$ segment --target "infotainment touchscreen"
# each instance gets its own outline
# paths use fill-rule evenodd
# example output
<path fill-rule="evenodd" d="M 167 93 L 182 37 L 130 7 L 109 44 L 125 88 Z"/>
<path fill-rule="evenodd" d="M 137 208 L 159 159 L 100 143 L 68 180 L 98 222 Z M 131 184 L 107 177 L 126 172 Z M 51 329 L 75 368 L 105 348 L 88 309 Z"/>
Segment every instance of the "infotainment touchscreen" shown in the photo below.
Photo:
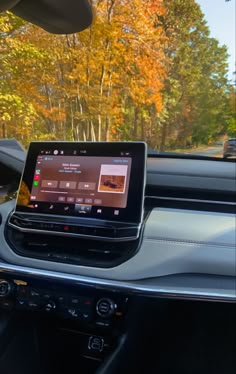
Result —
<path fill-rule="evenodd" d="M 138 142 L 34 142 L 30 145 L 17 199 L 16 212 L 36 214 L 40 215 L 71 216 L 86 217 L 112 221 L 132 222 L 137 223 L 141 221 L 143 212 L 143 199 L 145 179 L 146 147 L 145 143 Z"/>

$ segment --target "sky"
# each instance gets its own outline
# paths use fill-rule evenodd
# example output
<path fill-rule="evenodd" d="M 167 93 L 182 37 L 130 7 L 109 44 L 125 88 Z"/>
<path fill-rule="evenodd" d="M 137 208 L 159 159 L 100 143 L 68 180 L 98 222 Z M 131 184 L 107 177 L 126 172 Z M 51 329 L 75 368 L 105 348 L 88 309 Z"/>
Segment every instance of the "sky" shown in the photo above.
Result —
<path fill-rule="evenodd" d="M 235 79 L 232 73 L 236 70 L 235 65 L 236 57 L 235 46 L 236 42 L 235 38 L 236 30 L 235 26 L 236 12 L 235 6 L 236 0 L 227 1 L 223 0 L 195 0 L 201 7 L 202 11 L 205 15 L 205 18 L 208 24 L 212 37 L 217 38 L 221 45 L 225 44 L 228 48 L 229 58 L 228 57 L 229 67 L 229 79 Z"/>

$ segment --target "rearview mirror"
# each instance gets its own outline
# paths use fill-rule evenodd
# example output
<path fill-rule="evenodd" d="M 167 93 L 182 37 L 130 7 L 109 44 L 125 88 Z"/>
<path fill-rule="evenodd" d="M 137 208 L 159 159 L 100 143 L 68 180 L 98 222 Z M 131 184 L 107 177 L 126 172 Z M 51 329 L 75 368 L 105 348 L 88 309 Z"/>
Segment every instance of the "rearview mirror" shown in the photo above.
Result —
<path fill-rule="evenodd" d="M 93 17 L 92 9 L 88 0 L 0 0 L 0 12 L 9 10 L 18 16 L 42 28 L 51 33 L 60 34 L 69 34 L 82 31 L 91 25 Z"/>

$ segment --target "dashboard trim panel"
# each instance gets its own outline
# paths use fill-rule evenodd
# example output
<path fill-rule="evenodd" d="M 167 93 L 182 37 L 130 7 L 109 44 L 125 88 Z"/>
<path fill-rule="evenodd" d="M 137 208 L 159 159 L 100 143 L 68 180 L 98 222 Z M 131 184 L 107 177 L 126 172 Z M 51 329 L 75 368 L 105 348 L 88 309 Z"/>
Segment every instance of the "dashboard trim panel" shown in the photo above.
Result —
<path fill-rule="evenodd" d="M 173 288 L 169 290 L 164 287 L 146 285 L 140 283 L 100 279 L 101 278 L 93 278 L 71 274 L 53 272 L 53 271 L 42 270 L 20 266 L 12 265 L 0 262 L 0 274 L 9 274 L 13 276 L 29 276 L 35 278 L 40 277 L 41 280 L 55 281 L 74 282 L 74 284 L 90 287 L 96 287 L 94 288 L 114 292 L 125 292 L 134 295 L 162 298 L 191 300 L 206 301 L 212 301 L 236 303 L 236 294 L 233 295 L 225 290 L 221 293 L 213 291 L 212 292 L 194 291 L 189 292 L 188 290 L 183 291 Z"/>
<path fill-rule="evenodd" d="M 60 236 L 66 236 L 82 238 L 86 238 L 97 240 L 102 240 L 111 242 L 113 241 L 118 242 L 129 241 L 138 239 L 139 235 L 140 235 L 141 225 L 139 225 L 136 227 L 128 227 L 132 229 L 134 228 L 137 229 L 137 235 L 135 236 L 115 238 L 106 237 L 102 236 L 86 235 L 76 234 L 64 232 L 53 231 L 47 230 L 49 231 L 43 230 L 31 229 L 27 229 L 21 228 L 15 225 L 8 221 L 8 225 L 13 228 L 17 230 L 25 233 L 29 232 L 30 233 L 38 233 L 50 235 L 54 235 L 56 234 Z"/>
<path fill-rule="evenodd" d="M 211 204 L 235 206 L 236 208 L 236 203 L 234 202 L 223 201 L 207 200 L 196 199 L 186 198 L 179 198 L 175 197 L 171 198 L 171 197 L 160 196 L 146 195 L 145 198 L 161 200 L 175 201 L 192 203 L 198 203 Z"/>

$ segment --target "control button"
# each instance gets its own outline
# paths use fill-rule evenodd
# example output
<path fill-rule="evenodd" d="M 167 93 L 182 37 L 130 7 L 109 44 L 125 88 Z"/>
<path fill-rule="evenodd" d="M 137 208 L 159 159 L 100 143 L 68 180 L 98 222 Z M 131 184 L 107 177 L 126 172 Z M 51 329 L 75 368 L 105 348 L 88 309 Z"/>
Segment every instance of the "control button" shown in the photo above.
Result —
<path fill-rule="evenodd" d="M 59 196 L 58 198 L 58 202 L 65 202 L 65 198 L 66 200 L 65 196 Z"/>
<path fill-rule="evenodd" d="M 39 292 L 33 289 L 31 289 L 29 293 L 30 296 L 34 298 L 37 298 L 41 296 Z"/>
<path fill-rule="evenodd" d="M 23 227 L 27 227 L 32 228 L 33 227 L 33 223 L 27 220 L 22 220 L 24 219 L 20 220 L 20 226 Z"/>
<path fill-rule="evenodd" d="M 12 309 L 14 305 L 12 301 L 6 300 L 5 301 L 1 301 L 0 304 L 1 307 L 6 310 L 10 310 Z"/>
<path fill-rule="evenodd" d="M 28 304 L 29 309 L 32 310 L 39 310 L 40 306 L 40 303 L 36 301 L 29 301 Z"/>
<path fill-rule="evenodd" d="M 93 308 L 93 299 L 84 297 L 82 298 L 80 298 L 80 305 L 79 305 L 81 312 L 86 313 L 90 312 Z"/>
<path fill-rule="evenodd" d="M 43 299 L 48 300 L 51 298 L 51 295 L 47 293 L 46 293 L 42 295 Z"/>
<path fill-rule="evenodd" d="M 57 188 L 58 184 L 58 181 L 54 180 L 42 180 L 42 184 L 41 184 L 43 188 Z M 35 187 L 35 184 L 34 185 Z"/>
<path fill-rule="evenodd" d="M 72 297 L 70 301 L 72 305 L 73 304 L 74 305 L 78 305 L 80 300 L 80 299 L 76 297 Z"/>
<path fill-rule="evenodd" d="M 27 286 L 27 282 L 22 280 L 14 280 L 14 283 L 18 286 Z"/>
<path fill-rule="evenodd" d="M 69 316 L 70 317 L 74 318 L 76 319 L 81 317 L 80 311 L 76 308 L 70 307 L 71 308 L 67 308 L 66 311 L 66 312 Z"/>
<path fill-rule="evenodd" d="M 61 225 L 56 224 L 52 224 L 51 230 L 52 229 L 54 231 L 58 231 L 59 232 L 63 230 L 63 226 Z"/>
<path fill-rule="evenodd" d="M 137 237 L 138 233 L 138 229 L 136 228 L 129 228 L 125 229 L 121 228 L 123 229 L 117 229 L 116 232 L 117 232 L 116 235 L 118 238 L 122 238 L 122 237 L 126 238 L 131 237 L 135 237 L 133 238 Z"/>
<path fill-rule="evenodd" d="M 99 320 L 96 320 L 95 324 L 97 325 L 95 326 L 106 328 L 111 327 L 111 321 L 109 320 L 98 319 Z"/>
<path fill-rule="evenodd" d="M 83 198 L 76 198 L 76 203 L 78 204 L 82 204 L 83 202 Z"/>
<path fill-rule="evenodd" d="M 87 205 L 82 205 L 76 204 L 75 206 L 75 210 L 77 214 L 90 214 L 92 207 L 93 206 Z"/>
<path fill-rule="evenodd" d="M 114 231 L 114 229 L 106 228 L 97 228 L 97 236 L 102 237 L 104 237 L 111 238 L 115 236 Z"/>
<path fill-rule="evenodd" d="M 67 302 L 67 297 L 63 295 L 58 295 L 57 299 L 60 304 L 66 304 Z"/>
<path fill-rule="evenodd" d="M 14 217 L 13 216 L 10 220 L 10 222 L 17 226 L 21 227 L 21 221 L 18 219 Z"/>
<path fill-rule="evenodd" d="M 93 201 L 91 198 L 86 198 L 85 200 L 85 204 L 89 204 L 92 205 Z"/>
<path fill-rule="evenodd" d="M 97 302 L 96 309 L 98 315 L 103 318 L 107 318 L 112 316 L 115 312 L 117 308 L 117 306 L 113 300 L 106 298 L 102 298 Z"/>
<path fill-rule="evenodd" d="M 102 352 L 104 348 L 104 339 L 100 337 L 92 336 L 89 339 L 88 345 L 88 349 L 92 351 L 98 352 Z"/>
<path fill-rule="evenodd" d="M 79 190 L 84 190 L 84 191 L 88 190 L 92 190 L 91 191 L 96 189 L 96 183 L 86 182 L 79 182 L 79 187 L 78 185 Z"/>
<path fill-rule="evenodd" d="M 102 203 L 102 200 L 100 199 L 95 199 L 94 202 L 95 205 L 100 205 L 101 207 Z"/>
<path fill-rule="evenodd" d="M 23 299 L 17 299 L 17 305 L 18 309 L 25 309 L 27 306 L 27 300 Z"/>
<path fill-rule="evenodd" d="M 57 261 L 63 261 L 67 260 L 67 255 L 64 253 L 50 253 L 50 257 L 56 260 Z"/>
<path fill-rule="evenodd" d="M 72 181 L 60 181 L 59 186 L 59 188 L 64 189 L 76 189 L 76 182 Z"/>
<path fill-rule="evenodd" d="M 4 280 L 0 280 L 0 297 L 6 297 L 11 294 L 11 293 L 13 290 L 13 286 L 10 281 Z"/>
<path fill-rule="evenodd" d="M 45 306 L 44 304 L 43 310 L 47 312 L 51 312 L 56 309 L 56 305 L 54 301 L 49 301 Z"/>
<path fill-rule="evenodd" d="M 70 308 L 78 308 L 81 312 L 82 313 L 87 313 L 91 311 L 93 306 L 93 299 L 84 297 L 69 296 L 67 300 Z"/>
<path fill-rule="evenodd" d="M 92 317 L 92 313 L 88 312 L 81 312 L 81 317 L 83 320 L 88 322 L 91 321 Z"/>
<path fill-rule="evenodd" d="M 97 234 L 97 228 L 95 227 L 87 227 L 85 230 L 85 235 L 94 236 L 98 235 Z"/>
<path fill-rule="evenodd" d="M 73 197 L 67 197 L 67 203 L 74 203 L 75 198 Z"/>
<path fill-rule="evenodd" d="M 85 227 L 80 227 L 78 231 L 81 235 L 92 235 L 92 231 L 90 231 L 94 229 L 93 228 L 86 226 L 87 227 L 83 226 Z"/>

